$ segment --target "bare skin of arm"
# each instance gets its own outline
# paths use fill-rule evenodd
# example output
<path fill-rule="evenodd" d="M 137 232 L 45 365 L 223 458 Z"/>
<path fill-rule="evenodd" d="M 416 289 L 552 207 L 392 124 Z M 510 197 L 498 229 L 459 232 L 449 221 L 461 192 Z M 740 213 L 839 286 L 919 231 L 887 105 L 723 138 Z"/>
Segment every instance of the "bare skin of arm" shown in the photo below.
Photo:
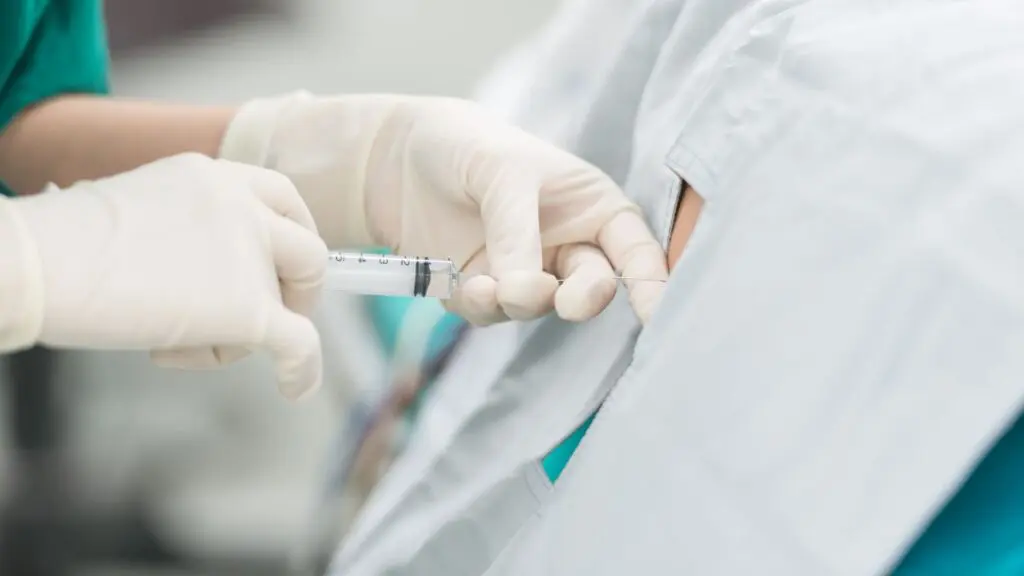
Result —
<path fill-rule="evenodd" d="M 0 178 L 18 194 L 37 193 L 50 182 L 63 187 L 81 180 L 101 178 L 129 170 L 161 158 L 185 152 L 197 152 L 213 157 L 217 155 L 222 137 L 235 112 L 232 107 L 208 107 L 131 101 L 91 96 L 63 96 L 43 102 L 24 111 L 0 134 Z"/>
<path fill-rule="evenodd" d="M 682 253 L 695 227 L 704 203 L 703 198 L 694 190 L 688 186 L 686 186 L 681 200 L 678 207 L 668 249 L 668 265 L 670 272 Z"/>

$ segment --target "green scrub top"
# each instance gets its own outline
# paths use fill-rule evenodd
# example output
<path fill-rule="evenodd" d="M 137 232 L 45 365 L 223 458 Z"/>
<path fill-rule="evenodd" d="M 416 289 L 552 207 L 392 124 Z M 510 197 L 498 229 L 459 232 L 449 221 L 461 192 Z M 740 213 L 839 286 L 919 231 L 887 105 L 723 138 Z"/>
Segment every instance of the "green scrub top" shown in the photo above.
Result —
<path fill-rule="evenodd" d="M 106 93 L 108 89 L 108 55 L 101 0 L 2 0 L 0 4 L 0 132 L 25 108 L 56 95 L 72 93 Z M 11 190 L 0 181 L 0 194 L 11 195 Z"/>

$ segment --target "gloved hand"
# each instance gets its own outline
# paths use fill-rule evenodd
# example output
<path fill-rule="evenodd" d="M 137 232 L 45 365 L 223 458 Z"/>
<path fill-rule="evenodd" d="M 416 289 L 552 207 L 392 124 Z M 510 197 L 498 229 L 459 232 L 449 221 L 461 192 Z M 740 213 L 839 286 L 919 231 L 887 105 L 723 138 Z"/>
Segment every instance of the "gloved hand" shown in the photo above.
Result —
<path fill-rule="evenodd" d="M 320 293 L 328 254 L 310 215 L 291 183 L 282 175 L 260 168 L 189 154 L 169 158 L 111 178 L 76 184 L 65 190 L 50 189 L 39 195 L 0 202 L 0 229 L 5 275 L 14 270 L 19 276 L 21 290 L 12 293 L 18 320 L 0 323 L 0 348 L 12 349 L 38 342 L 56 347 L 151 350 L 158 365 L 192 368 L 213 368 L 245 356 L 250 349 L 267 349 L 275 356 L 281 392 L 294 399 L 316 388 L 321 382 L 321 352 L 318 332 L 307 317 Z"/>
<path fill-rule="evenodd" d="M 667 279 L 665 253 L 646 226 L 638 209 L 603 172 L 579 159 L 492 117 L 471 102 L 442 98 L 362 95 L 320 98 L 298 93 L 278 98 L 254 101 L 243 106 L 229 127 L 220 151 L 224 158 L 276 169 L 291 179 L 310 208 L 322 236 L 331 247 L 385 246 L 400 254 L 452 258 L 464 272 L 481 275 L 466 281 L 447 306 L 475 324 L 539 317 L 554 308 L 563 319 L 584 320 L 598 314 L 610 301 L 616 289 L 613 269 L 625 276 Z M 664 288 L 660 282 L 627 282 L 633 307 L 642 321 L 648 319 Z M 561 287 L 555 276 L 567 279 Z"/>

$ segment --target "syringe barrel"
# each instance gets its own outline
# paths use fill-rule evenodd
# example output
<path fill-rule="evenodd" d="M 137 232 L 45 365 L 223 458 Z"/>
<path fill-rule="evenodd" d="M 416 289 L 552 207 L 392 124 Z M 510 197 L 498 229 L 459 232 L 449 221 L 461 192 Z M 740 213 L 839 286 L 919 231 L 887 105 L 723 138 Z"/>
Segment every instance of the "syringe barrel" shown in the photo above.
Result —
<path fill-rule="evenodd" d="M 393 255 L 340 252 L 331 252 L 329 256 L 325 288 L 366 295 L 432 297 L 446 300 L 451 297 L 458 283 L 458 272 L 450 259 L 442 259 Z"/>

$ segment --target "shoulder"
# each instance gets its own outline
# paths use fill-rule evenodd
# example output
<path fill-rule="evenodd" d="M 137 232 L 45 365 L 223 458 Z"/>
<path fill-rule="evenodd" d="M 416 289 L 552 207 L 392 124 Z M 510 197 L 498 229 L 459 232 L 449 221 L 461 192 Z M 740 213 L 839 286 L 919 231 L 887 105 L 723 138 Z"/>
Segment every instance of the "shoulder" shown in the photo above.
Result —
<path fill-rule="evenodd" d="M 0 78 L 6 80 L 10 75 L 19 58 L 26 50 L 39 22 L 51 3 L 50 0 L 29 0 L 19 1 L 11 0 L 0 2 Z"/>
<path fill-rule="evenodd" d="M 23 110 L 44 100 L 64 94 L 97 94 L 106 92 L 108 85 L 108 59 L 102 0 L 2 0 L 0 4 L 0 132 Z M 0 181 L 0 195 L 9 195 L 10 191 Z"/>
<path fill-rule="evenodd" d="M 106 91 L 108 60 L 102 1 L 98 0 L 10 0 L 0 2 L 0 128 L 24 108 L 46 98 L 65 93 L 98 93 Z"/>

